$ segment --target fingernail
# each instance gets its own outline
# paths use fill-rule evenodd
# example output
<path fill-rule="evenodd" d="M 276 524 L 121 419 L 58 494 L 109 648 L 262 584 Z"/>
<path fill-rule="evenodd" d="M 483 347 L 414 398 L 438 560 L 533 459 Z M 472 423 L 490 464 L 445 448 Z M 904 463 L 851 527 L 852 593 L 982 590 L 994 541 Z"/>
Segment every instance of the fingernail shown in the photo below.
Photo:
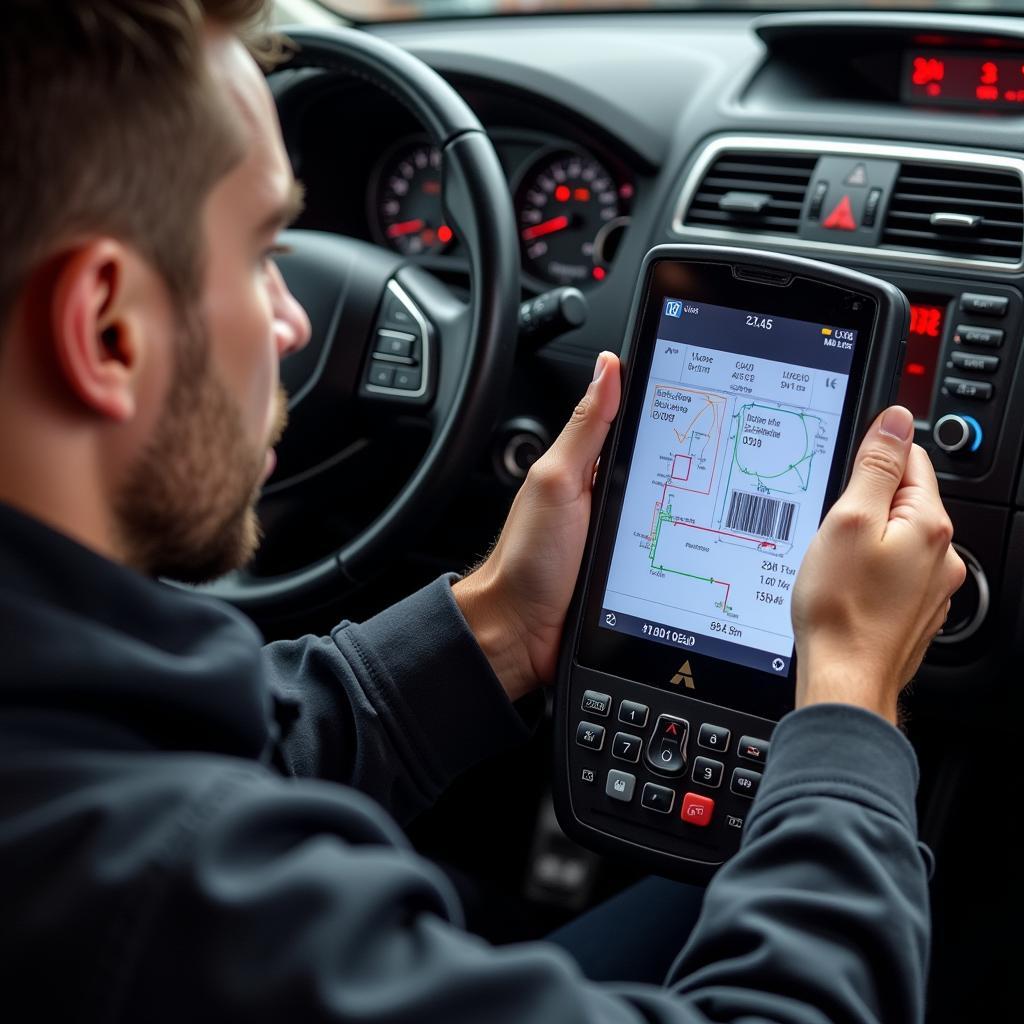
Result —
<path fill-rule="evenodd" d="M 594 377 L 591 383 L 595 383 L 600 379 L 604 372 L 608 362 L 606 358 L 606 353 L 603 352 L 599 354 L 595 367 Z"/>
<path fill-rule="evenodd" d="M 909 410 L 901 406 L 893 406 L 886 410 L 879 426 L 879 432 L 903 442 L 912 438 L 914 427 L 913 417 Z"/>

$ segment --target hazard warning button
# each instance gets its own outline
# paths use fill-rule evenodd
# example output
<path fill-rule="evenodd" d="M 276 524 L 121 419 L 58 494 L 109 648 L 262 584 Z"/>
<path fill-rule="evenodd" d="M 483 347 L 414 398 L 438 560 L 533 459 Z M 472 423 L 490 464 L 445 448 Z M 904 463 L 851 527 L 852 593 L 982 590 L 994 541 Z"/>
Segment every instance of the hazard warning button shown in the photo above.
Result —
<path fill-rule="evenodd" d="M 823 227 L 830 230 L 855 231 L 858 226 L 853 211 L 849 194 L 844 194 L 840 200 L 822 222 Z"/>
<path fill-rule="evenodd" d="M 899 169 L 898 162 L 867 157 L 859 158 L 856 154 L 840 155 L 825 154 L 820 157 L 810 178 L 802 211 L 799 232 L 801 238 L 837 245 L 875 246 L 879 243 L 889 197 L 895 185 Z"/>

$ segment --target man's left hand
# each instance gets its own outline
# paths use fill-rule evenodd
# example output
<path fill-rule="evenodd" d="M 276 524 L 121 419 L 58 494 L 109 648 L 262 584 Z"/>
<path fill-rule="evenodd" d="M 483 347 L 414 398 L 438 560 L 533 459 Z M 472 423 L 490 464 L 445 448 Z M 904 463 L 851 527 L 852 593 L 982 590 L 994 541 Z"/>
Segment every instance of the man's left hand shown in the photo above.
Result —
<path fill-rule="evenodd" d="M 514 501 L 499 540 L 483 564 L 453 586 L 454 596 L 510 699 L 515 700 L 553 678 L 565 620 L 582 559 L 591 510 L 591 495 L 596 463 L 620 400 L 620 363 L 614 353 L 602 352 L 596 364 L 594 379 L 553 446 L 532 467 Z"/>

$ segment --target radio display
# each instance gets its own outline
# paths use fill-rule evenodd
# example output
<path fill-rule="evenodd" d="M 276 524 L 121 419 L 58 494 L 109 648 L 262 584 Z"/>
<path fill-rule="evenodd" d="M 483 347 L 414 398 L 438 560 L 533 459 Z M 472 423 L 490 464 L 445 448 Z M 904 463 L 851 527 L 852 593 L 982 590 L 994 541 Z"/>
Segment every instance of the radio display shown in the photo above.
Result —
<path fill-rule="evenodd" d="M 918 421 L 928 421 L 931 413 L 934 386 L 946 317 L 947 300 L 943 298 L 911 295 L 911 314 L 906 355 L 897 401 L 908 408 Z"/>
<path fill-rule="evenodd" d="M 905 53 L 901 82 L 901 97 L 906 102 L 924 102 L 935 105 L 1003 109 L 1024 106 L 1024 53 L 1013 55 L 986 53 L 969 53 L 945 50 L 912 50 Z"/>

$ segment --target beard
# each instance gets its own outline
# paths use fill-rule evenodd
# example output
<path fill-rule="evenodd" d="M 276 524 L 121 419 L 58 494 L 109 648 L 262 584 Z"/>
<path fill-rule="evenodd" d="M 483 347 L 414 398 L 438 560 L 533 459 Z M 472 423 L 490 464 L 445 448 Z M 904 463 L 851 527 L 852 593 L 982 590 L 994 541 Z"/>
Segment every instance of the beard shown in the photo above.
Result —
<path fill-rule="evenodd" d="M 129 564 L 143 572 L 194 584 L 206 582 L 247 564 L 262 540 L 256 511 L 268 450 L 280 439 L 287 417 L 285 392 L 278 389 L 274 429 L 265 444 L 255 448 L 246 436 L 239 406 L 212 368 L 207 332 L 197 317 L 182 324 L 176 348 L 176 368 L 155 434 L 130 470 L 116 500 L 115 510 Z"/>

